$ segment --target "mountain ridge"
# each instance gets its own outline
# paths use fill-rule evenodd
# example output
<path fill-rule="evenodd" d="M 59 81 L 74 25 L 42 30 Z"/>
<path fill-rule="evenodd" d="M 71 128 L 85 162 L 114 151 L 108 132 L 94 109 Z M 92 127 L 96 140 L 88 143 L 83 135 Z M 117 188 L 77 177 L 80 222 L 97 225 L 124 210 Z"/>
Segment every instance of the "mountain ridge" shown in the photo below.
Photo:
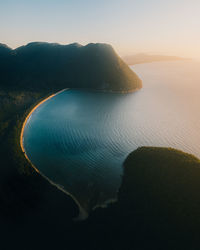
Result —
<path fill-rule="evenodd" d="M 89 88 L 97 90 L 110 90 L 120 92 L 133 91 L 142 87 L 142 83 L 140 79 L 117 54 L 114 50 L 111 45 L 99 43 L 91 43 L 84 46 L 77 43 L 73 43 L 68 45 L 61 45 L 56 43 L 36 42 L 32 42 L 14 49 L 9 48 L 5 45 L 0 45 L 0 85 L 13 86 L 24 89 L 60 89 L 68 87 L 71 88 Z"/>

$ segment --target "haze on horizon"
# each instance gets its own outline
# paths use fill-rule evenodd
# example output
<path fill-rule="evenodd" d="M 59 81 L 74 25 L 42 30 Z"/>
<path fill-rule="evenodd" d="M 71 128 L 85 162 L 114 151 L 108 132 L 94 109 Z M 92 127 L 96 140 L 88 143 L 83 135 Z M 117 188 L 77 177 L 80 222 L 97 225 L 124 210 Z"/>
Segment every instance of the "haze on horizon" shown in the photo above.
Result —
<path fill-rule="evenodd" d="M 194 0 L 105 0 L 97 1 L 87 0 L 83 1 L 79 0 L 55 0 L 0 0 L 0 42 L 4 43 L 13 48 L 20 46 L 33 41 L 40 41 L 55 42 L 65 44 L 76 42 L 83 44 L 83 45 L 92 42 L 110 43 L 121 56 L 130 55 L 143 52 L 153 54 L 171 55 L 178 56 L 196 58 L 200 59 L 200 34 L 199 30 L 200 24 L 200 0 Z"/>

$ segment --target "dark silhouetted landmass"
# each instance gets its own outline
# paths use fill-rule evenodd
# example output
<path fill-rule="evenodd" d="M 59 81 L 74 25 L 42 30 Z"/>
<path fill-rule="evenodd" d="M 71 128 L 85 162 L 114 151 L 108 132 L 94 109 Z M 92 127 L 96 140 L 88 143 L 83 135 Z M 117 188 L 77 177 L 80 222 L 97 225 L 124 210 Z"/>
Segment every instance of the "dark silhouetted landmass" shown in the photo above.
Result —
<path fill-rule="evenodd" d="M 2 44 L 0 44 L 0 87 L 5 86 L 8 88 L 17 88 L 17 90 L 51 90 L 67 88 L 88 88 L 98 90 L 125 91 L 133 91 L 142 87 L 141 81 L 138 77 L 115 52 L 111 46 L 107 44 L 89 44 L 85 46 L 82 46 L 76 43 L 68 45 L 62 45 L 51 43 L 46 43 L 34 42 L 13 50 Z"/>
<path fill-rule="evenodd" d="M 200 160 L 193 156 L 171 148 L 142 147 L 131 153 L 125 161 L 123 179 L 118 195 L 118 201 L 110 206 L 106 209 L 99 209 L 95 210 L 89 219 L 90 226 L 95 232 L 92 234 L 97 235 L 103 232 L 104 238 L 115 249 L 197 249 L 199 241 L 200 223 Z M 112 231 L 112 244 L 110 237 Z M 102 243 L 102 249 L 104 249 L 104 243 Z"/>
<path fill-rule="evenodd" d="M 159 61 L 174 61 L 181 60 L 185 60 L 187 59 L 175 56 L 171 56 L 155 55 L 151 55 L 143 53 L 139 53 L 139 54 L 132 55 L 123 57 L 123 60 L 129 65 L 139 64 L 143 63 L 147 63 Z"/>
<path fill-rule="evenodd" d="M 160 227 L 168 225 L 172 231 L 173 226 L 178 231 L 189 228 L 194 230 L 196 225 L 200 227 L 200 195 L 200 160 L 192 155 L 170 148 L 142 147 L 130 154 L 124 164 L 124 172 L 123 181 L 119 193 L 119 204 L 127 209 L 131 209 L 135 215 L 140 217 L 147 221 L 151 221 L 152 225 L 156 227 L 160 226 Z"/>

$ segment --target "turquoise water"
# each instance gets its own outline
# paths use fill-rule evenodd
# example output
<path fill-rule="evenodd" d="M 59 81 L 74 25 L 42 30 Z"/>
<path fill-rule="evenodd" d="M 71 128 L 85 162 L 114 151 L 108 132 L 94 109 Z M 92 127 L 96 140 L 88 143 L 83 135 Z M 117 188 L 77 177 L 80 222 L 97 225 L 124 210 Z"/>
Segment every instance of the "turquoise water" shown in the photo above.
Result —
<path fill-rule="evenodd" d="M 34 165 L 46 176 L 55 183 L 60 185 L 74 196 L 87 211 L 99 204 L 116 197 L 121 181 L 123 161 L 130 152 L 140 146 L 164 146 L 177 148 L 196 155 L 200 158 L 200 114 L 199 110 L 200 100 L 200 63 L 188 61 L 181 62 L 165 62 L 136 65 L 132 68 L 143 79 L 143 89 L 137 92 L 129 94 L 122 94 L 100 93 L 90 91 L 66 90 L 47 101 L 34 111 L 24 129 L 24 147 L 28 156 Z"/>

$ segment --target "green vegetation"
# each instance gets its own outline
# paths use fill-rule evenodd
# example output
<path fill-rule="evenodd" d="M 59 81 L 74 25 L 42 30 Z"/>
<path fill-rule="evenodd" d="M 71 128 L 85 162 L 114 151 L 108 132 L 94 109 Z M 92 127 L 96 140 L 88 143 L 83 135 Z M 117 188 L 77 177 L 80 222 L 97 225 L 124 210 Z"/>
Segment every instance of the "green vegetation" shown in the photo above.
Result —
<path fill-rule="evenodd" d="M 120 206 L 131 209 L 134 216 L 143 218 L 143 220 L 152 223 L 152 228 L 155 227 L 155 230 L 167 230 L 167 229 L 179 232 L 190 229 L 194 233 L 198 227 L 200 230 L 200 160 L 193 156 L 170 148 L 154 148 L 142 147 L 130 154 L 124 164 L 124 178 L 119 193 L 119 202 Z"/>
<path fill-rule="evenodd" d="M 98 90 L 121 91 L 132 91 L 141 88 L 141 81 L 138 77 L 122 60 L 115 52 L 111 46 L 106 44 L 90 44 L 83 46 L 76 44 L 64 45 L 45 43 L 41 43 L 35 42 L 18 48 L 14 50 L 10 49 L 6 46 L 0 44 L 0 86 L 5 86 L 8 88 L 20 90 L 39 91 L 44 90 L 53 91 L 56 87 L 57 89 L 70 88 L 90 88 Z"/>
<path fill-rule="evenodd" d="M 38 210 L 43 199 L 52 206 L 54 205 L 50 197 L 52 196 L 59 197 L 61 192 L 51 185 L 34 171 L 24 156 L 21 150 L 19 141 L 22 124 L 29 110 L 42 98 L 48 94 L 44 92 L 12 91 L 9 91 L 4 90 L 0 92 L 0 153 L 1 164 L 0 173 L 0 219 L 16 219 L 16 215 L 21 216 L 24 214 L 29 213 L 34 207 L 39 205 Z M 68 202 L 69 214 L 71 208 L 71 215 L 75 216 L 78 212 L 76 206 L 72 200 L 64 195 L 63 193 L 62 198 L 70 201 Z M 56 202 L 60 203 L 60 198 L 55 198 Z M 36 213 L 38 212 L 36 208 Z M 46 198 L 49 197 L 49 200 Z"/>
<path fill-rule="evenodd" d="M 97 235 L 103 232 L 107 241 L 116 249 L 197 249 L 199 241 L 200 223 L 200 160 L 193 156 L 171 148 L 142 147 L 131 153 L 126 160 L 124 164 L 124 171 L 123 180 L 118 195 L 118 201 L 110 206 L 106 209 L 96 209 L 89 219 L 90 225 L 93 229 L 93 234 Z M 111 232 L 115 237 L 111 240 Z"/>

